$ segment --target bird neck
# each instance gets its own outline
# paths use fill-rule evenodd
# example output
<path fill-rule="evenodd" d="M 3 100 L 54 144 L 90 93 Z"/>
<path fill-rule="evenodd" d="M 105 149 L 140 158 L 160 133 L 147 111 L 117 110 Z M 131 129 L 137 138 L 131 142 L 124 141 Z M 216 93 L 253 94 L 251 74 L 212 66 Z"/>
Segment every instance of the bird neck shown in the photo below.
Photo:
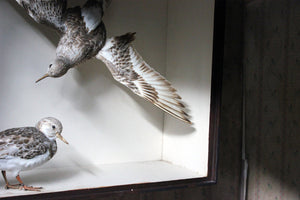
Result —
<path fill-rule="evenodd" d="M 49 150 L 50 154 L 50 158 L 52 158 L 54 156 L 57 151 L 57 144 L 55 139 L 50 145 L 50 149 Z"/>

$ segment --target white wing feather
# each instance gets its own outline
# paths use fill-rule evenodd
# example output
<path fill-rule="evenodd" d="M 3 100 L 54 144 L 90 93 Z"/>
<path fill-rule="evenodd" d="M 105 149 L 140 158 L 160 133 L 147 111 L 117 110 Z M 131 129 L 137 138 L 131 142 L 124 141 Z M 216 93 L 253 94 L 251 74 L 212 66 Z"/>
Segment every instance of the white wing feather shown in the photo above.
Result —
<path fill-rule="evenodd" d="M 190 117 L 187 113 L 184 105 L 176 91 L 169 81 L 168 81 L 161 75 L 147 64 L 130 43 L 134 38 L 128 38 L 134 35 L 129 33 L 119 37 L 115 37 L 108 39 L 105 45 L 97 55 L 96 57 L 104 62 L 107 66 L 115 79 L 129 88 L 138 95 L 151 102 L 158 107 L 166 112 L 179 119 L 190 124 L 191 124 Z M 125 38 L 129 40 L 128 42 L 120 41 Z"/>
<path fill-rule="evenodd" d="M 81 11 L 81 14 L 85 23 L 87 29 L 89 33 L 90 32 L 92 31 L 101 23 L 104 12 L 111 2 L 111 0 L 90 0 L 86 2 Z"/>

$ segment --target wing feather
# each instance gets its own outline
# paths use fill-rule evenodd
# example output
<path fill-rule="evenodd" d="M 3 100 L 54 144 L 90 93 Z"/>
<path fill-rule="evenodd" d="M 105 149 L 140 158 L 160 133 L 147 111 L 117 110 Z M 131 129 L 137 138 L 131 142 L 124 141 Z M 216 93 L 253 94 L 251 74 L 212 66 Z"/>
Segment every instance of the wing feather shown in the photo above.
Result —
<path fill-rule="evenodd" d="M 65 0 L 16 0 L 27 12 L 36 22 L 43 24 L 45 24 L 58 30 L 62 32 L 64 32 L 63 16 L 67 8 L 67 1 Z"/>
<path fill-rule="evenodd" d="M 94 30 L 94 29 L 98 27 L 102 20 L 102 18 L 106 9 L 110 4 L 111 2 L 111 0 L 88 0 L 84 5 L 81 11 L 81 14 L 85 23 L 86 28 L 88 32 L 90 32 Z"/>
<path fill-rule="evenodd" d="M 30 159 L 36 156 L 43 154 L 47 152 L 48 147 L 50 144 L 49 142 L 43 143 L 43 140 L 47 140 L 46 136 L 42 134 L 38 133 L 39 132 L 36 128 L 32 127 L 25 127 L 21 128 L 15 128 L 6 130 L 2 132 L 0 132 L 0 159 L 7 159 L 15 157 L 18 157 L 26 159 Z"/>
<path fill-rule="evenodd" d="M 127 34 L 117 37 L 110 38 L 99 52 L 96 57 L 104 62 L 107 66 L 115 79 L 129 88 L 136 94 L 151 102 L 162 110 L 179 119 L 190 124 L 191 124 L 190 117 L 182 101 L 175 88 L 161 75 L 147 64 L 130 43 L 134 40 L 134 33 L 127 33 Z"/>

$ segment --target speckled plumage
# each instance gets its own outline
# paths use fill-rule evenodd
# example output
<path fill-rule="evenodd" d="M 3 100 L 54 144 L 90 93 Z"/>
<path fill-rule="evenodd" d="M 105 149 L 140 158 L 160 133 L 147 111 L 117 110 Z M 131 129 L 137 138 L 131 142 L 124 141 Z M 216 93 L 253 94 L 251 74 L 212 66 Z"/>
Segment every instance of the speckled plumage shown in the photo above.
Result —
<path fill-rule="evenodd" d="M 123 84 L 133 91 L 134 93 L 147 100 L 166 112 L 179 119 L 190 124 L 190 116 L 186 112 L 186 110 L 181 98 L 177 93 L 176 89 L 161 75 L 148 65 L 133 47 L 131 43 L 135 38 L 135 33 L 128 33 L 121 36 L 109 38 L 105 45 L 97 55 L 96 57 L 105 63 L 111 72 L 113 77 L 119 82 Z"/>
<path fill-rule="evenodd" d="M 28 13 L 36 22 L 47 25 L 57 30 L 62 34 L 56 52 L 56 57 L 65 64 L 61 65 L 65 68 L 64 72 L 85 60 L 95 56 L 105 43 L 106 37 L 106 32 L 104 24 L 102 21 L 104 6 L 108 6 L 111 0 L 89 0 L 84 4 L 82 8 L 78 6 L 71 8 L 67 8 L 67 0 L 16 0 Z M 55 61 L 49 66 L 55 65 Z M 92 12 L 92 16 L 88 14 Z M 97 18 L 93 18 L 94 14 Z"/>
<path fill-rule="evenodd" d="M 8 159 L 14 157 L 18 157 L 24 159 L 31 159 L 37 156 L 44 154 L 49 150 L 49 155 L 48 159 L 51 159 L 56 152 L 57 148 L 56 141 L 51 141 L 41 132 L 37 128 L 33 127 L 23 127 L 21 128 L 14 128 L 6 130 L 0 133 L 0 159 Z"/>
<path fill-rule="evenodd" d="M 41 78 L 37 82 L 47 77 L 62 77 L 69 69 L 82 62 L 93 57 L 97 58 L 104 62 L 109 69 L 116 80 L 130 89 L 136 94 L 152 103 L 161 109 L 175 117 L 187 123 L 191 124 L 190 117 L 180 97 L 172 85 L 161 75 L 149 66 L 138 53 L 131 44 L 134 39 L 134 34 L 130 33 L 119 36 L 106 39 L 106 30 L 102 18 L 105 8 L 109 5 L 111 0 L 89 0 L 84 4 L 82 8 L 78 7 L 70 8 L 66 9 L 66 1 L 52 0 L 47 0 L 43 3 L 37 0 L 17 0 L 19 4 L 23 6 L 33 18 L 36 22 L 47 24 L 62 32 L 62 36 L 57 47 L 56 52 L 57 59 L 50 65 L 46 74 Z M 44 15 L 40 16 L 42 12 Z"/>
<path fill-rule="evenodd" d="M 0 170 L 1 170 L 6 183 L 6 187 L 9 188 L 32 190 L 37 190 L 41 188 L 28 187 L 24 185 L 19 176 L 20 171 L 29 170 L 41 165 L 51 159 L 55 154 L 57 150 L 56 137 L 61 139 L 67 143 L 60 135 L 62 131 L 62 125 L 56 118 L 48 117 L 44 118 L 37 123 L 36 127 L 29 127 L 13 128 L 0 132 Z M 17 179 L 20 183 L 20 185 L 16 186 L 9 184 L 6 178 L 6 171 L 11 172 Z"/>
<path fill-rule="evenodd" d="M 63 60 L 67 63 L 69 68 L 95 56 L 103 46 L 105 42 L 106 38 L 106 30 L 103 22 L 100 22 L 96 29 L 91 32 L 87 29 L 83 20 L 76 20 L 81 18 L 79 7 L 75 7 L 70 9 L 65 23 L 66 27 L 66 31 L 62 36 L 59 42 L 58 46 L 56 50 L 56 54 L 58 58 Z"/>
<path fill-rule="evenodd" d="M 64 26 L 63 19 L 67 10 L 67 1 L 65 0 L 15 0 L 22 6 L 23 6 L 30 16 L 37 22 L 43 24 L 45 24 L 54 28 L 55 28 L 61 32 L 64 32 L 65 28 Z"/>

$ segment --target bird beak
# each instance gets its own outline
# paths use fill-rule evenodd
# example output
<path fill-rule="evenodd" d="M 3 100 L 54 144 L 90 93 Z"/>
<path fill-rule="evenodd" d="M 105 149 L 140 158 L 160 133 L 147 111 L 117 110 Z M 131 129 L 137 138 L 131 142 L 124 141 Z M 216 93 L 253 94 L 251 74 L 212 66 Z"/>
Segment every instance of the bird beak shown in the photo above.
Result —
<path fill-rule="evenodd" d="M 64 143 L 69 144 L 62 136 L 61 134 L 57 133 L 56 132 L 56 137 L 63 141 Z"/>
<path fill-rule="evenodd" d="M 44 75 L 35 82 L 36 83 L 44 79 L 45 78 L 49 77 L 49 74 L 46 74 Z"/>

